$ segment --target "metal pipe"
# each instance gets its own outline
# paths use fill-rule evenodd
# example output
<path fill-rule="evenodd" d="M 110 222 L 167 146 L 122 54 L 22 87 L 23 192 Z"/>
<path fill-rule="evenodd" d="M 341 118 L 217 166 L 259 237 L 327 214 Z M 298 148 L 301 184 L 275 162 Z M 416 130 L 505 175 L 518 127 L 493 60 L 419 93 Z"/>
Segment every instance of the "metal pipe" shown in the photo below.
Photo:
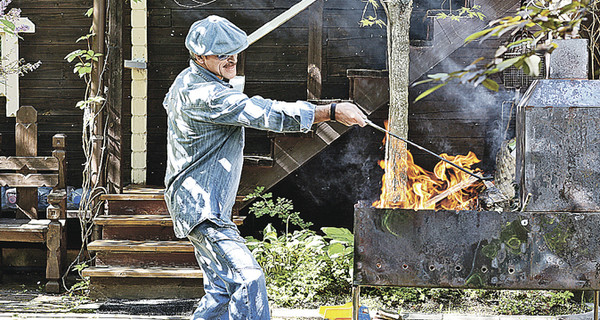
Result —
<path fill-rule="evenodd" d="M 450 161 L 427 149 L 417 144 L 392 133 L 384 128 L 377 125 L 368 119 L 364 121 L 370 126 L 382 132 L 386 133 L 411 145 L 434 156 L 439 159 L 449 164 L 470 175 L 480 180 L 484 181 L 488 180 L 492 180 L 494 178 L 491 176 L 481 176 L 465 169 L 462 167 Z"/>
<path fill-rule="evenodd" d="M 598 309 L 600 297 L 600 291 L 596 290 L 594 292 L 594 309 L 593 318 L 594 320 L 598 320 Z"/>
<path fill-rule="evenodd" d="M 358 320 L 359 311 L 360 307 L 360 286 L 356 285 L 353 285 L 352 290 L 352 319 L 354 320 Z"/>

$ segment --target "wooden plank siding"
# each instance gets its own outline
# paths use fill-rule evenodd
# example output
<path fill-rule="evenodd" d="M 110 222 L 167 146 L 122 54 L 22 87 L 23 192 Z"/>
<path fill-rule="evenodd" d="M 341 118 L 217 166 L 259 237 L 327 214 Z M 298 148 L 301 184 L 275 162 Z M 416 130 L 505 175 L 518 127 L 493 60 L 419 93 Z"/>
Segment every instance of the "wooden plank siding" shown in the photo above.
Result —
<path fill-rule="evenodd" d="M 81 36 L 87 33 L 92 20 L 84 15 L 85 11 L 92 6 L 92 0 L 74 0 L 58 1 L 42 0 L 38 1 L 14 0 L 9 6 L 22 9 L 22 16 L 30 19 L 36 26 L 36 33 L 21 34 L 20 47 L 20 57 L 29 62 L 42 61 L 40 68 L 20 78 L 20 105 L 32 105 L 38 112 L 38 154 L 50 154 L 52 150 L 52 136 L 57 132 L 66 133 L 69 157 L 67 168 L 68 182 L 73 185 L 81 185 L 81 168 L 84 161 L 81 149 L 81 134 L 82 112 L 74 106 L 82 99 L 84 92 L 84 82 L 72 73 L 73 67 L 63 59 L 69 53 L 82 47 L 82 43 L 74 42 Z M 15 118 L 5 118 L 5 101 L 3 97 L 0 106 L 0 132 L 4 136 L 3 149 L 4 154 L 15 154 L 15 142 L 14 138 Z"/>
<path fill-rule="evenodd" d="M 51 138 L 55 132 L 67 133 L 68 179 L 71 185 L 80 186 L 83 157 L 81 149 L 82 112 L 74 106 L 84 95 L 84 82 L 72 72 L 73 66 L 63 59 L 67 54 L 84 46 L 75 40 L 88 32 L 92 20 L 83 15 L 92 5 L 92 0 L 14 0 L 10 6 L 22 8 L 22 15 L 29 18 L 36 26 L 36 33 L 23 35 L 20 45 L 20 55 L 28 61 L 43 61 L 39 69 L 20 78 L 21 105 L 33 105 L 38 111 L 38 154 L 50 154 Z M 203 7 L 193 9 L 182 7 L 172 0 L 148 0 L 148 69 L 149 73 L 148 96 L 148 184 L 162 185 L 166 158 L 166 115 L 162 105 L 163 97 L 177 74 L 188 65 L 188 54 L 183 42 L 189 27 L 195 21 L 211 14 L 218 14 L 230 19 L 249 34 L 293 5 L 296 0 L 266 0 L 244 1 L 220 0 Z M 336 194 L 330 205 L 333 212 L 345 205 L 351 213 L 353 202 L 373 196 L 379 179 L 376 161 L 382 157 L 381 134 L 368 128 L 352 128 L 350 132 L 277 186 L 279 195 L 315 205 L 298 206 L 297 211 L 314 211 L 314 221 L 321 219 L 324 198 Z M 410 139 L 436 152 L 463 153 L 472 150 L 483 159 L 488 169 L 493 166 L 494 143 L 491 136 L 498 127 L 500 112 L 497 102 L 513 97 L 510 92 L 488 101 L 485 108 L 466 108 L 461 103 L 461 97 L 471 101 L 480 91 L 450 85 L 420 102 L 411 105 L 409 119 Z M 350 96 L 346 69 L 386 69 L 386 43 L 385 28 L 359 28 L 364 2 L 357 0 L 327 0 L 323 3 L 322 84 L 321 96 L 325 99 L 346 99 Z M 290 101 L 306 99 L 309 28 L 309 10 L 305 10 L 247 49 L 245 57 L 246 94 L 258 94 L 268 98 Z M 413 64 L 415 77 L 422 79 L 424 73 L 447 72 L 455 69 L 455 65 L 466 65 L 479 56 L 492 54 L 497 42 L 493 40 L 482 45 L 474 44 L 458 48 L 433 69 L 425 68 L 432 60 L 421 54 Z M 130 86 L 131 72 L 124 69 L 123 76 L 122 150 L 123 184 L 127 185 L 130 174 Z M 3 154 L 14 154 L 14 118 L 6 118 L 4 98 L 0 98 L 0 127 Z M 131 58 L 130 11 L 125 4 L 123 15 L 123 58 Z M 416 161 L 426 167 L 432 167 L 435 160 L 415 152 Z M 388 116 L 383 107 L 370 118 L 379 123 Z M 411 100 L 428 87 L 409 88 Z M 506 7 L 499 1 L 486 0 L 481 3 L 496 3 L 492 8 Z M 351 217 L 341 216 L 333 218 L 351 222 Z M 178 2 L 193 4 L 190 0 Z M 435 30 L 437 36 L 443 30 Z M 308 190 L 303 186 L 313 186 Z"/>
<path fill-rule="evenodd" d="M 165 170 L 166 146 L 164 142 L 166 131 L 166 115 L 162 106 L 162 100 L 172 82 L 179 72 L 188 66 L 188 53 L 183 43 L 189 27 L 193 22 L 210 14 L 217 14 L 229 19 L 249 34 L 290 7 L 298 1 L 270 0 L 254 1 L 250 7 L 247 2 L 231 1 L 221 1 L 196 9 L 182 8 L 172 1 L 162 0 L 148 0 L 149 22 L 148 38 L 149 44 L 148 125 L 148 184 L 161 185 Z M 286 101 L 305 100 L 307 96 L 307 76 L 309 28 L 309 8 L 249 47 L 245 54 L 245 92 L 249 95 L 260 95 L 264 97 Z M 358 24 L 362 13 L 362 3 L 358 1 L 350 7 L 347 1 L 324 1 L 322 54 L 323 58 L 323 77 L 322 98 L 348 99 L 348 81 L 345 71 L 350 68 L 385 68 L 385 30 L 377 28 L 360 28 Z M 251 146 L 246 151 L 252 154 Z"/>
<path fill-rule="evenodd" d="M 81 149 L 82 111 L 74 106 L 83 98 L 85 84 L 73 71 L 73 65 L 64 60 L 65 55 L 75 50 L 85 48 L 85 43 L 75 41 L 81 36 L 87 34 L 92 20 L 83 14 L 93 5 L 92 0 L 38 0 L 34 1 L 14 0 L 10 7 L 22 8 L 22 16 L 27 17 L 36 25 L 36 33 L 23 34 L 20 43 L 20 56 L 29 62 L 42 61 L 40 68 L 20 78 L 21 105 L 33 105 L 38 111 L 39 154 L 48 154 L 51 150 L 51 137 L 56 132 L 66 133 L 69 156 L 67 175 L 71 185 L 81 186 L 81 169 L 85 160 Z M 210 14 L 217 14 L 229 18 L 249 34 L 296 3 L 292 0 L 258 0 L 251 3 L 229 0 L 221 0 L 206 6 L 193 9 L 182 7 L 172 0 L 148 0 L 149 91 L 148 100 L 148 184 L 162 185 L 166 155 L 166 115 L 162 107 L 162 99 L 176 75 L 188 65 L 188 54 L 183 43 L 189 27 L 193 22 Z M 324 0 L 323 16 L 322 67 L 323 75 L 322 98 L 348 99 L 348 81 L 345 73 L 347 68 L 366 68 L 383 69 L 385 65 L 385 30 L 377 28 L 359 28 L 358 23 L 362 13 L 363 3 L 359 1 Z M 306 99 L 307 75 L 309 10 L 307 9 L 250 47 L 245 54 L 246 93 L 280 100 L 291 101 Z M 124 70 L 123 79 L 122 149 L 124 153 L 122 159 L 124 186 L 129 182 L 130 151 L 130 86 L 131 72 Z M 5 98 L 0 99 L 0 132 L 3 136 L 3 153 L 14 154 L 14 118 L 5 117 Z M 130 9 L 126 4 L 123 14 L 123 59 L 131 58 Z"/>

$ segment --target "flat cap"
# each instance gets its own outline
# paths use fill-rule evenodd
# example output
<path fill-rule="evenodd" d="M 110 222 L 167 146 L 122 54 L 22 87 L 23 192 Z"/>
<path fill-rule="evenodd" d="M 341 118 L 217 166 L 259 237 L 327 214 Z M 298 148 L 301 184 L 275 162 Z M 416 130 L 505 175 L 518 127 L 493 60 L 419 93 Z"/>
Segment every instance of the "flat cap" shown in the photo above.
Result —
<path fill-rule="evenodd" d="M 245 50 L 248 46 L 247 34 L 228 20 L 220 16 L 212 15 L 204 19 L 197 21 L 191 26 L 185 41 L 186 48 L 191 52 L 200 55 L 233 55 Z"/>

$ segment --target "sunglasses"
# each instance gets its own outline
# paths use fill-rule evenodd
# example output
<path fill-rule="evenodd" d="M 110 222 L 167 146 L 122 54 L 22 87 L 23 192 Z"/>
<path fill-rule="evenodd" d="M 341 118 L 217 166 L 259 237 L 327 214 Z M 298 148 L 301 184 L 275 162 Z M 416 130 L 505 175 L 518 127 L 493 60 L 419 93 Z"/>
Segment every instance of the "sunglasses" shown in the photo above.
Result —
<path fill-rule="evenodd" d="M 233 55 L 217 55 L 217 58 L 222 61 L 229 59 L 231 57 L 233 57 Z"/>

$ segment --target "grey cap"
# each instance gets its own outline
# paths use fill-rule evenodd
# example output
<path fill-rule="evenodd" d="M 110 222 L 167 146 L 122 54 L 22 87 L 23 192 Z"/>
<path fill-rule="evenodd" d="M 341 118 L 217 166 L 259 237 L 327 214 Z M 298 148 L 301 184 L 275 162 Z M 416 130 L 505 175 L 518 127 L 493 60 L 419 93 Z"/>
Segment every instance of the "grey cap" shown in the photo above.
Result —
<path fill-rule="evenodd" d="M 191 26 L 185 41 L 186 48 L 191 52 L 200 55 L 233 55 L 245 50 L 248 46 L 247 34 L 228 20 L 219 16 L 212 15 L 204 19 L 197 21 Z"/>

